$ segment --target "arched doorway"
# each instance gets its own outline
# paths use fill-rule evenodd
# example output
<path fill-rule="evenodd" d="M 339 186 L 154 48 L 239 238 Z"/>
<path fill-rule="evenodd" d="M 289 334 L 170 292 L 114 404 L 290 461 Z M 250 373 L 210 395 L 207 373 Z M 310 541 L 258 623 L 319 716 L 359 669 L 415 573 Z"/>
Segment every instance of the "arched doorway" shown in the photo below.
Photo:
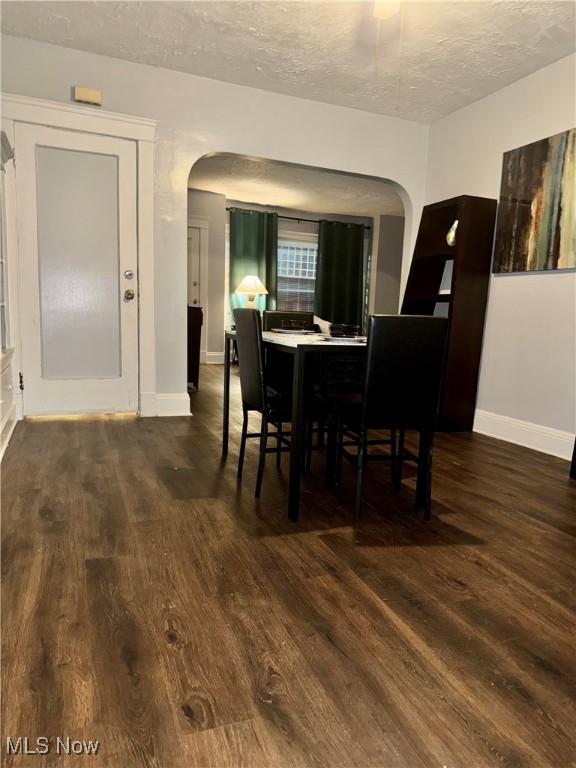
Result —
<path fill-rule="evenodd" d="M 282 264 L 278 295 L 287 308 L 313 308 L 313 275 L 308 267 L 313 261 L 318 239 L 318 222 L 322 219 L 362 223 L 365 231 L 366 267 L 366 310 L 372 312 L 397 312 L 399 304 L 405 236 L 406 194 L 400 185 L 385 179 L 228 153 L 213 153 L 198 160 L 191 170 L 188 183 L 188 290 L 189 316 L 197 319 L 189 322 L 189 371 L 198 371 L 198 363 L 221 363 L 223 359 L 223 330 L 230 323 L 229 256 L 229 208 L 274 212 L 278 218 L 278 259 Z"/>

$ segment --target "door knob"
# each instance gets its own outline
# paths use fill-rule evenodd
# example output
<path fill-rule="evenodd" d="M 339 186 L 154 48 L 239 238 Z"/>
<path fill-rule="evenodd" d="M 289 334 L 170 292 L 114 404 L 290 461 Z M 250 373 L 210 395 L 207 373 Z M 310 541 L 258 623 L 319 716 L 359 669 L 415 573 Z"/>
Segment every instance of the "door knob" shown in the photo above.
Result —
<path fill-rule="evenodd" d="M 130 280 L 134 278 L 134 271 L 130 269 L 128 269 L 124 271 L 124 275 L 125 279 L 129 279 Z"/>
<path fill-rule="evenodd" d="M 135 294 L 134 290 L 130 289 L 128 289 L 124 291 L 124 300 L 127 301 L 131 301 L 135 298 Z"/>

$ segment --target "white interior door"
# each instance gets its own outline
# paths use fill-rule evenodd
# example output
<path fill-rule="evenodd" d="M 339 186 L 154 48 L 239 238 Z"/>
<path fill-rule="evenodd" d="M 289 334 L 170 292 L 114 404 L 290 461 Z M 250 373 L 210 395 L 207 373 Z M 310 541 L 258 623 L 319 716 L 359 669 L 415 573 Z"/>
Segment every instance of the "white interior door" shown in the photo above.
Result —
<path fill-rule="evenodd" d="M 136 143 L 104 136 L 18 123 L 15 130 L 16 170 L 20 265 L 23 391 L 24 414 L 76 413 L 100 411 L 136 411 L 138 407 L 138 353 Z"/>
<path fill-rule="evenodd" d="M 202 230 L 198 227 L 188 226 L 188 305 L 193 306 L 201 306 L 200 290 L 201 274 L 201 244 Z"/>
<path fill-rule="evenodd" d="M 202 308 L 203 316 L 203 330 L 200 347 L 201 362 L 206 362 L 207 350 L 207 331 L 209 320 L 209 312 L 207 296 L 208 288 L 208 222 L 204 219 L 189 216 L 188 234 L 187 287 L 188 305 Z"/>

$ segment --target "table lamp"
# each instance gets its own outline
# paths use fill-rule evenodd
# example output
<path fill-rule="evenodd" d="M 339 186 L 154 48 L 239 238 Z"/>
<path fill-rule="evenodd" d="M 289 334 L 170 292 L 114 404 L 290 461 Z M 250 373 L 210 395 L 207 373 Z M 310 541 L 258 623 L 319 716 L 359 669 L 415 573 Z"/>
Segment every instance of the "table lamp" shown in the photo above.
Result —
<path fill-rule="evenodd" d="M 247 308 L 255 308 L 254 302 L 256 295 L 264 295 L 269 293 L 258 277 L 254 275 L 249 275 L 244 277 L 239 286 L 236 288 L 235 293 L 248 296 L 247 304 Z"/>

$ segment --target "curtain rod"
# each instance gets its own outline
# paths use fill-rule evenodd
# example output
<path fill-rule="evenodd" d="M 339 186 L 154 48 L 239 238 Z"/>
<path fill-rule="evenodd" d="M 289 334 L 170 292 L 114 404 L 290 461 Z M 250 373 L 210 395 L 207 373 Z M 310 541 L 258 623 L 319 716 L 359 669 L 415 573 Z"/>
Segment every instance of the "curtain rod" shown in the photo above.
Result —
<path fill-rule="evenodd" d="M 315 220 L 306 218 L 289 216 L 282 215 L 278 214 L 278 218 L 286 220 L 318 224 L 320 220 Z M 250 209 L 245 209 L 234 207 L 226 207 L 226 211 L 237 210 L 252 210 Z M 363 225 L 365 229 L 369 230 L 371 229 L 371 225 Z M 354 223 L 352 222 L 343 222 L 346 223 Z"/>

